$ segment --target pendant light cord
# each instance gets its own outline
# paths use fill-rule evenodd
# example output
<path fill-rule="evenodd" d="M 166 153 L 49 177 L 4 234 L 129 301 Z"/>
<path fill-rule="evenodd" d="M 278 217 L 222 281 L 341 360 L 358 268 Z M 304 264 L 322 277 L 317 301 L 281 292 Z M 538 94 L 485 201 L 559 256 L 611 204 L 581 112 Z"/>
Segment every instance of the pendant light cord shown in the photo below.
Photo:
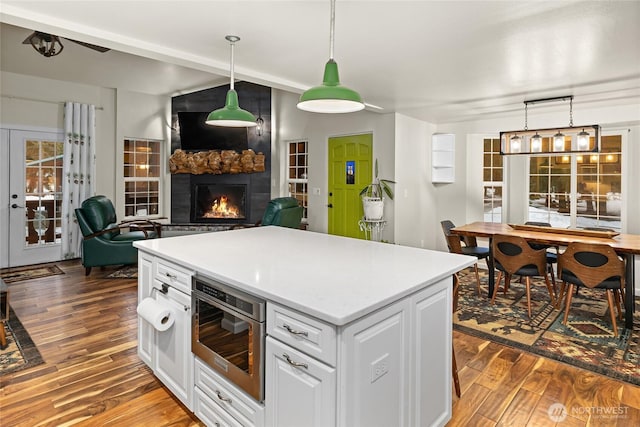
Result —
<path fill-rule="evenodd" d="M 330 60 L 334 60 L 334 41 L 335 35 L 334 37 L 335 27 L 335 0 L 331 0 L 330 24 Z"/>
<path fill-rule="evenodd" d="M 231 49 L 230 50 L 230 89 L 234 91 L 234 46 L 235 42 L 234 40 L 230 40 Z"/>
<path fill-rule="evenodd" d="M 573 127 L 573 121 L 572 106 L 572 102 L 573 98 L 571 96 L 570 101 L 570 118 L 569 127 Z"/>
<path fill-rule="evenodd" d="M 224 37 L 230 44 L 230 90 L 234 90 L 234 47 L 236 42 L 240 40 L 240 37 L 233 35 L 228 35 Z"/>

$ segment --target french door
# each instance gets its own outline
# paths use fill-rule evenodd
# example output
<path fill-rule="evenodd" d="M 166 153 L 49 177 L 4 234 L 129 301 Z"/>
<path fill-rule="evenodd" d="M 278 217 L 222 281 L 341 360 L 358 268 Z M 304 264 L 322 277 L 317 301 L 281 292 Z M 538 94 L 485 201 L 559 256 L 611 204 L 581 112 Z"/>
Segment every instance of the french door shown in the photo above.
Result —
<path fill-rule="evenodd" d="M 9 172 L 8 176 L 3 176 L 3 202 L 6 206 L 2 210 L 3 239 L 7 238 L 7 243 L 1 242 L 4 247 L 8 246 L 7 255 L 0 260 L 5 268 L 60 260 L 62 252 L 61 244 L 62 232 L 61 214 L 63 175 L 63 133 L 53 132 L 3 129 L 3 150 L 6 154 L 1 161 L 4 170 Z"/>

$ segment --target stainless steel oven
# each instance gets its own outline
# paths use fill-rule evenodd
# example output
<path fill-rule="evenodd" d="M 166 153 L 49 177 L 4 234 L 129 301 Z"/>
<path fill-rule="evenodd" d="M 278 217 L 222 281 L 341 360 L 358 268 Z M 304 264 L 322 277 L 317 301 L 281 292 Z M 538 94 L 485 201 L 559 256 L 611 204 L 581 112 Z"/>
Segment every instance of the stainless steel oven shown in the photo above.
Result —
<path fill-rule="evenodd" d="M 192 352 L 217 372 L 261 402 L 264 400 L 264 355 L 265 333 L 265 301 L 209 278 L 195 277 L 192 282 Z"/>

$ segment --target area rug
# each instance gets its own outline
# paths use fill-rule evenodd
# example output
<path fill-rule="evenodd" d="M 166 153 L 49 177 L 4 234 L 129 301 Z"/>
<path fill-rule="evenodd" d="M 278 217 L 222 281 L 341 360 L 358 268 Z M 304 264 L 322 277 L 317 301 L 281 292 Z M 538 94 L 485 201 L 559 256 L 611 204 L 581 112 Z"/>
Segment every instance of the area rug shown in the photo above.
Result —
<path fill-rule="evenodd" d="M 636 297 L 636 307 L 633 332 L 625 328 L 623 321 L 618 320 L 618 337 L 614 337 L 606 297 L 603 291 L 580 288 L 578 294 L 574 295 L 567 325 L 562 324 L 564 310 L 555 309 L 550 303 L 550 297 L 542 279 L 533 279 L 531 287 L 532 315 L 529 319 L 527 308 L 526 286 L 514 279 L 505 297 L 501 282 L 495 304 L 491 305 L 487 293 L 488 272 L 481 272 L 484 293 L 478 297 L 475 275 L 470 268 L 459 274 L 461 280 L 457 310 L 454 314 L 454 329 L 485 339 L 525 350 L 529 352 L 563 362 L 622 381 L 640 386 L 640 298 Z"/>
<path fill-rule="evenodd" d="M 138 277 L 138 270 L 137 265 L 126 265 L 115 271 L 107 275 L 106 278 L 113 279 L 130 278 L 134 279 Z"/>
<path fill-rule="evenodd" d="M 44 362 L 38 350 L 20 321 L 11 308 L 8 323 L 4 326 L 7 340 L 7 346 L 4 350 L 0 349 L 0 376 L 36 366 Z"/>
<path fill-rule="evenodd" d="M 7 283 L 12 283 L 32 279 L 64 274 L 64 272 L 56 265 L 38 265 L 34 266 L 28 266 L 24 267 L 8 268 L 0 270 L 0 277 Z"/>

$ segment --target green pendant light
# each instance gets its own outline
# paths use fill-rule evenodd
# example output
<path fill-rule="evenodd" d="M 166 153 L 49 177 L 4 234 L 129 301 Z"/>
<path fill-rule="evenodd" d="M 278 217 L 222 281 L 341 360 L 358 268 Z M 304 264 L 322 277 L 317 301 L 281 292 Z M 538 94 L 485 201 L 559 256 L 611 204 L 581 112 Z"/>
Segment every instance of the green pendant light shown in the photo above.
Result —
<path fill-rule="evenodd" d="M 228 35 L 224 38 L 229 41 L 231 46 L 230 75 L 230 90 L 227 92 L 225 106 L 210 113 L 205 122 L 210 125 L 229 127 L 253 127 L 257 125 L 255 116 L 251 113 L 239 107 L 238 95 L 234 88 L 234 44 L 241 39 L 238 36 Z"/>
<path fill-rule="evenodd" d="M 362 110 L 365 106 L 357 92 L 340 84 L 337 64 L 334 59 L 334 38 L 335 16 L 335 0 L 331 0 L 330 39 L 330 57 L 325 66 L 323 81 L 322 85 L 313 87 L 304 92 L 301 96 L 297 107 L 302 110 L 320 113 L 343 113 L 354 112 Z"/>

